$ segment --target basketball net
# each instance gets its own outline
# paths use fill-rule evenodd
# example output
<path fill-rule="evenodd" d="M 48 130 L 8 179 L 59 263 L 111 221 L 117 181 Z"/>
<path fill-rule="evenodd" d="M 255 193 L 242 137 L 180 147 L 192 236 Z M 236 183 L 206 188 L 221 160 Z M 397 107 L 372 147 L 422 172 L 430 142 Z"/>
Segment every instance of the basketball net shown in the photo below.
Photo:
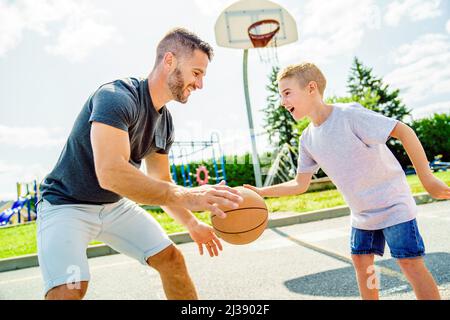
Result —
<path fill-rule="evenodd" d="M 257 49 L 260 61 L 266 64 L 275 65 L 279 64 L 277 52 L 277 34 L 280 29 L 280 25 L 278 21 L 272 19 L 268 19 L 255 22 L 248 29 L 248 34 L 253 46 Z"/>

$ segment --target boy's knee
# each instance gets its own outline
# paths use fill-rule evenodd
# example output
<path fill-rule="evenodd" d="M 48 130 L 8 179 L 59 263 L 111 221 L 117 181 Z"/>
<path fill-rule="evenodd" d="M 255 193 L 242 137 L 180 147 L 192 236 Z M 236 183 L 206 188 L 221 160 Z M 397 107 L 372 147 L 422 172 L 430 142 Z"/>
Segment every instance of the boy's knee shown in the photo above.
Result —
<path fill-rule="evenodd" d="M 351 257 L 353 262 L 355 266 L 365 266 L 372 265 L 374 262 L 374 255 L 370 254 L 360 254 L 362 255 L 357 254 L 353 254 Z"/>
<path fill-rule="evenodd" d="M 58 286 L 49 290 L 45 297 L 46 300 L 79 300 L 83 299 L 87 291 L 88 283 L 87 281 L 77 283 L 68 285 L 66 284 Z"/>
<path fill-rule="evenodd" d="M 419 258 L 403 258 L 401 259 L 397 259 L 397 263 L 404 269 L 413 269 L 422 268 L 423 264 L 423 259 Z"/>
<path fill-rule="evenodd" d="M 163 250 L 157 254 L 147 259 L 147 264 L 155 269 L 159 272 L 163 272 L 169 270 L 175 270 L 184 269 L 185 265 L 185 261 L 183 255 L 180 250 L 173 245 L 170 246 Z"/>

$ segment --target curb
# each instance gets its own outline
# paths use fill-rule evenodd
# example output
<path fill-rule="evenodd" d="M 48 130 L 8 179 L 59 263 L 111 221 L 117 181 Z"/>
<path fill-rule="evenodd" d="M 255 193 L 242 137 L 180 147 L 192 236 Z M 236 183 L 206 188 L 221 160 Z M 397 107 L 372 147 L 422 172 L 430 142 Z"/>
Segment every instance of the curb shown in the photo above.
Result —
<path fill-rule="evenodd" d="M 317 221 L 341 217 L 350 215 L 350 210 L 348 206 L 340 206 L 330 209 L 324 209 L 301 213 L 283 212 L 271 213 L 269 219 L 267 228 L 273 228 Z M 37 254 L 31 254 L 18 257 L 4 259 L 0 259 L 0 272 L 3 272 L 35 267 L 39 266 Z M 97 257 L 115 254 L 119 253 L 105 244 L 100 244 L 88 247 L 87 252 L 88 258 L 92 258 Z M 180 244 L 189 242 L 193 242 L 187 231 L 176 233 L 170 234 L 169 237 L 175 244 Z M 414 194 L 414 198 L 417 204 L 418 205 L 439 201 L 432 198 L 426 193 Z"/>

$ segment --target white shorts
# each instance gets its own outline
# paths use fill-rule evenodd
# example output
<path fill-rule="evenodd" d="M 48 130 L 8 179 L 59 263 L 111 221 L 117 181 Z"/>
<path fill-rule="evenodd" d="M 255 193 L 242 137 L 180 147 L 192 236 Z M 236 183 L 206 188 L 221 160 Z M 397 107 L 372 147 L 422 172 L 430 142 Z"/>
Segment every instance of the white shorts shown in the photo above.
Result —
<path fill-rule="evenodd" d="M 130 200 L 124 198 L 115 203 L 103 205 L 72 204 L 68 205 L 53 205 L 43 199 L 38 206 L 37 231 L 38 254 L 39 263 L 44 281 L 45 295 L 52 288 L 65 284 L 72 284 L 77 282 L 90 280 L 90 275 L 86 250 L 91 240 L 98 240 L 103 242 L 119 252 L 127 255 L 146 265 L 149 257 L 158 253 L 173 243 L 159 224 L 152 216 L 139 206 Z"/>

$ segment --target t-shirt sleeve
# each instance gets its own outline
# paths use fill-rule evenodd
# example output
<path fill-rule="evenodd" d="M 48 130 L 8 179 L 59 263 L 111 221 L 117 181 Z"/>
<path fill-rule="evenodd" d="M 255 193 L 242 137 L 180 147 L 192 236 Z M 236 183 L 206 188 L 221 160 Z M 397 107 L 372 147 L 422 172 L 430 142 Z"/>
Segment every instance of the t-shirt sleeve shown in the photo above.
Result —
<path fill-rule="evenodd" d="M 165 146 L 156 151 L 156 152 L 160 154 L 169 154 L 172 145 L 174 141 L 175 137 L 174 127 L 172 118 L 169 112 L 166 109 L 167 115 L 167 117 L 165 129 L 166 131 L 165 140 L 163 144 L 161 144 Z M 158 135 L 158 132 L 155 137 L 155 139 L 162 139 L 162 137 Z"/>
<path fill-rule="evenodd" d="M 305 140 L 304 136 L 302 135 L 300 139 L 300 143 L 298 160 L 297 173 L 317 173 L 320 167 L 309 152 L 306 146 L 304 145 L 306 144 L 304 140 Z"/>
<path fill-rule="evenodd" d="M 118 92 L 110 88 L 101 87 L 92 98 L 92 112 L 89 121 L 90 123 L 94 122 L 100 122 L 128 132 L 129 127 L 132 125 L 136 109 L 136 105 L 134 101 L 124 93 Z"/>
<path fill-rule="evenodd" d="M 366 144 L 369 145 L 385 144 L 389 138 L 390 134 L 397 124 L 398 120 L 390 118 L 371 110 L 362 107 L 352 109 L 350 113 L 350 120 L 353 131 L 357 137 Z"/>
<path fill-rule="evenodd" d="M 172 130 L 172 133 L 168 135 L 166 142 L 165 147 L 158 150 L 157 153 L 162 154 L 169 154 L 171 147 L 174 141 L 174 133 Z"/>

